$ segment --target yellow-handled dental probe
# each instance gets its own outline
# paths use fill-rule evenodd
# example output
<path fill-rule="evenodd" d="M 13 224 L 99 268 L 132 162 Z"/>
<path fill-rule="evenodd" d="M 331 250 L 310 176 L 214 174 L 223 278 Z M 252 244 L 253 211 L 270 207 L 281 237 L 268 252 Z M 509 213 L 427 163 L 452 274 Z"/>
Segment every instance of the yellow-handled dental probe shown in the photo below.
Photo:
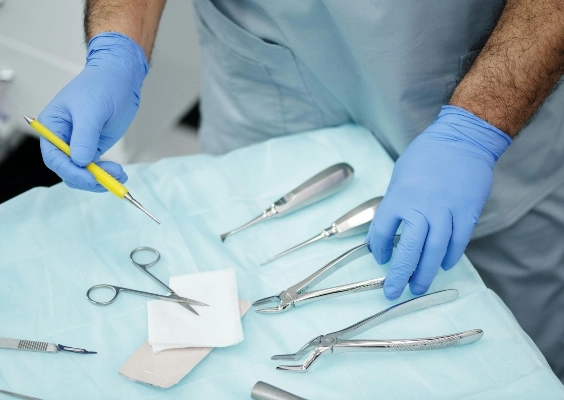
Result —
<path fill-rule="evenodd" d="M 85 167 L 103 187 L 120 198 L 128 200 L 132 204 L 141 210 L 156 222 L 160 224 L 160 221 L 150 213 L 137 201 L 133 198 L 124 185 L 119 182 L 104 170 L 94 163 L 91 163 Z M 24 118 L 29 124 L 33 128 L 45 138 L 63 152 L 70 157 L 70 146 L 37 120 L 24 114 Z"/>

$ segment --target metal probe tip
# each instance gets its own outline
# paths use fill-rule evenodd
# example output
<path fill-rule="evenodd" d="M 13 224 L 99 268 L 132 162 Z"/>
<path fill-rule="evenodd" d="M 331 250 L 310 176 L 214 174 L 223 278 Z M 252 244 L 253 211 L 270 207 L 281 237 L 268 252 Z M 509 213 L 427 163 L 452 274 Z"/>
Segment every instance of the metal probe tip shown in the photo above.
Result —
<path fill-rule="evenodd" d="M 24 118 L 28 124 L 32 124 L 30 123 L 35 119 L 31 117 L 26 115 L 23 115 Z"/>
<path fill-rule="evenodd" d="M 319 234 L 299 244 L 280 253 L 261 263 L 260 266 L 263 266 L 271 262 L 292 252 L 308 245 L 317 241 L 331 236 L 331 228 L 327 228 Z"/>
<path fill-rule="evenodd" d="M 159 224 L 161 224 L 161 222 L 144 208 L 141 204 L 132 197 L 130 193 L 126 193 L 124 197 L 126 199 L 132 204 L 141 210 L 156 222 Z"/>

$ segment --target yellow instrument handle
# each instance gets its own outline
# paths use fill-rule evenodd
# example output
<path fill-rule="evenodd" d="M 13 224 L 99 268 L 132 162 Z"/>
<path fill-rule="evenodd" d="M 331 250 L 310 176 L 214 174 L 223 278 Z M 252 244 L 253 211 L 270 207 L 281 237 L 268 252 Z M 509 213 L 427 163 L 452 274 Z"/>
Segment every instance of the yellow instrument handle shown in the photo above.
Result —
<path fill-rule="evenodd" d="M 94 163 L 91 163 L 85 167 L 95 178 L 99 183 L 109 191 L 120 198 L 124 198 L 128 191 L 125 186 L 124 186 L 104 170 Z M 63 152 L 70 157 L 70 146 L 37 120 L 35 118 L 29 125 Z"/>

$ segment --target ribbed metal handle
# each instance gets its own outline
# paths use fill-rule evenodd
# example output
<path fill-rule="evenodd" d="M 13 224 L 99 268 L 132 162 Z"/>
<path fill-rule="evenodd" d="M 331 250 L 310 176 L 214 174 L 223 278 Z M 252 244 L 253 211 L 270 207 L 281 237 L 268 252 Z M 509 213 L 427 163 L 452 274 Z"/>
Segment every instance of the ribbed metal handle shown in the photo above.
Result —
<path fill-rule="evenodd" d="M 44 352 L 57 352 L 58 350 L 57 346 L 51 343 L 33 341 L 25 340 L 12 339 L 8 338 L 0 338 L 0 348 L 19 350 L 33 351 Z"/>
<path fill-rule="evenodd" d="M 48 345 L 48 343 L 44 342 L 40 342 L 24 340 L 20 340 L 19 342 L 18 349 L 36 351 L 46 352 Z"/>
<path fill-rule="evenodd" d="M 341 352 L 372 351 L 380 352 L 397 351 L 415 351 L 440 349 L 464 345 L 474 342 L 482 338 L 484 332 L 480 329 L 471 330 L 437 337 L 410 339 L 388 340 L 339 340 L 333 347 L 333 353 Z"/>

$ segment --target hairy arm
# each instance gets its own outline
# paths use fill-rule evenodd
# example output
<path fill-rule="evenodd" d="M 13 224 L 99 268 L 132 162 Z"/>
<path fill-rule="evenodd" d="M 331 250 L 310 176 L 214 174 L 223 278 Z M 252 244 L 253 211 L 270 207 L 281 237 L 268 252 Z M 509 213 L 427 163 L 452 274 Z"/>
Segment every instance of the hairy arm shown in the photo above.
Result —
<path fill-rule="evenodd" d="M 87 42 L 95 35 L 102 32 L 116 32 L 124 34 L 140 45 L 143 49 L 148 61 L 150 58 L 158 26 L 166 0 L 87 0 L 85 6 L 84 21 L 85 37 Z"/>
<path fill-rule="evenodd" d="M 564 2 L 560 0 L 508 0 L 496 27 L 471 69 L 455 90 L 450 100 L 450 104 L 466 109 L 514 138 L 549 94 L 559 78 L 564 72 Z"/>

